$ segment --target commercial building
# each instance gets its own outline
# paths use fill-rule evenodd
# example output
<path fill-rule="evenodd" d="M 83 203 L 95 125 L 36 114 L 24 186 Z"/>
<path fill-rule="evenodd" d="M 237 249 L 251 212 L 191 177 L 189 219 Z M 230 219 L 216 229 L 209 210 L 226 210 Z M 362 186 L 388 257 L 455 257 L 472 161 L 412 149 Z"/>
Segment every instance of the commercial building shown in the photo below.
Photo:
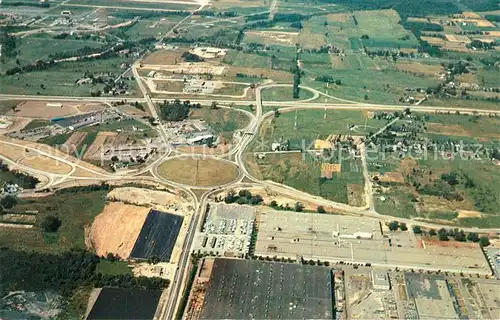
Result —
<path fill-rule="evenodd" d="M 328 267 L 308 266 L 292 263 L 281 263 L 252 260 L 225 259 L 217 258 L 214 263 L 202 307 L 200 319 L 330 319 L 334 318 L 333 303 L 333 281 L 331 271 Z"/>
<path fill-rule="evenodd" d="M 390 282 L 387 272 L 383 272 L 372 270 L 372 279 L 373 289 L 376 290 L 389 290 L 391 289 Z"/>
<path fill-rule="evenodd" d="M 325 214 L 294 212 L 285 212 L 266 209 L 259 215 L 258 236 L 256 244 L 255 254 L 260 256 L 289 258 L 294 259 L 299 256 L 306 260 L 317 260 L 341 263 L 358 264 L 370 264 L 374 266 L 420 270 L 426 270 L 458 272 L 487 275 L 493 274 L 481 249 L 477 244 L 452 242 L 441 242 L 437 240 L 417 237 L 411 231 L 383 233 L 382 226 L 378 220 L 372 218 Z"/>

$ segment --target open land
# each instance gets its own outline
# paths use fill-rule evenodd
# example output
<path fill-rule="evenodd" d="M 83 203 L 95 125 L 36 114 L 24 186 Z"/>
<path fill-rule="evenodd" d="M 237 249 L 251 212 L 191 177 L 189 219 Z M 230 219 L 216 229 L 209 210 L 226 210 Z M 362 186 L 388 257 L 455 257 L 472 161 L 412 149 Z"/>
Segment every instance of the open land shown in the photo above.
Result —
<path fill-rule="evenodd" d="M 210 159 L 196 159 L 184 158 L 182 159 L 177 159 L 169 160 L 161 164 L 158 169 L 160 176 L 179 183 L 193 186 L 206 187 L 230 183 L 236 179 L 238 175 L 238 169 L 232 164 L 225 161 Z"/>

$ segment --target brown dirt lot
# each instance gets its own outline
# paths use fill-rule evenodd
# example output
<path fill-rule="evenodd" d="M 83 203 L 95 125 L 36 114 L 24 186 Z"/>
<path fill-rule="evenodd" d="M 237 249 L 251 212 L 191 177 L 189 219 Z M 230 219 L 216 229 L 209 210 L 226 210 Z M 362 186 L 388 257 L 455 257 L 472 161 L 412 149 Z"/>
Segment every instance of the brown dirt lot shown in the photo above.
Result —
<path fill-rule="evenodd" d="M 106 106 L 99 103 L 87 103 L 63 102 L 56 102 L 53 104 L 62 104 L 62 107 L 54 106 L 48 106 L 47 101 L 23 101 L 16 108 L 16 112 L 9 111 L 9 114 L 19 117 L 28 117 L 46 119 L 50 119 L 55 117 L 59 117 L 72 115 L 95 111 L 103 110 Z"/>
<path fill-rule="evenodd" d="M 102 212 L 95 219 L 92 225 L 89 235 L 91 246 L 99 256 L 104 256 L 108 253 L 116 254 L 122 258 L 128 258 L 132 250 L 150 209 L 143 207 L 133 206 L 118 202 L 112 202 L 107 205 Z"/>
<path fill-rule="evenodd" d="M 47 172 L 58 174 L 67 174 L 71 172 L 72 168 L 70 165 L 61 162 L 44 156 L 30 155 L 19 160 L 18 163 L 29 167 L 35 169 Z"/>
<path fill-rule="evenodd" d="M 74 132 L 70 137 L 61 147 L 62 150 L 68 150 L 69 152 L 73 152 L 78 145 L 84 140 L 88 133 L 84 132 Z"/>
<path fill-rule="evenodd" d="M 500 133 L 490 132 L 482 134 L 478 131 L 473 132 L 466 129 L 460 125 L 445 125 L 438 123 L 427 123 L 427 133 L 438 133 L 443 135 L 460 136 L 474 137 L 480 140 L 488 140 L 497 138 L 500 139 Z"/>
<path fill-rule="evenodd" d="M 238 170 L 234 164 L 225 161 L 210 159 L 176 158 L 178 159 L 168 160 L 162 163 L 158 168 L 158 173 L 165 178 L 180 183 L 193 186 L 206 187 L 220 185 L 229 183 L 235 180 L 238 176 Z"/>
<path fill-rule="evenodd" d="M 480 218 L 482 217 L 482 213 L 477 211 L 465 210 L 457 210 L 458 214 L 458 219 L 465 218 Z"/>
<path fill-rule="evenodd" d="M 348 21 L 351 17 L 351 15 L 350 14 L 340 13 L 338 14 L 329 14 L 327 17 L 328 22 L 344 22 Z"/>
<path fill-rule="evenodd" d="M 445 44 L 445 40 L 442 39 L 437 37 L 430 37 L 422 36 L 421 38 L 422 40 L 427 42 L 432 45 L 434 45 L 441 46 Z"/>
<path fill-rule="evenodd" d="M 321 165 L 321 177 L 325 177 L 329 179 L 333 178 L 333 174 L 341 171 L 341 166 L 340 164 L 324 163 L 322 164 Z"/>
<path fill-rule="evenodd" d="M 85 159 L 92 158 L 96 153 L 100 152 L 101 147 L 106 143 L 108 143 L 118 135 L 118 133 L 114 132 L 106 132 L 102 131 L 97 134 L 96 138 L 92 144 L 90 146 L 85 153 L 84 157 Z"/>
<path fill-rule="evenodd" d="M 177 49 L 179 50 L 161 50 L 153 52 L 145 57 L 141 62 L 145 64 L 162 65 L 173 65 L 178 62 L 182 62 L 183 60 L 181 56 L 184 51 L 188 51 L 186 50 Z"/>
<path fill-rule="evenodd" d="M 202 146 L 180 146 L 175 149 L 179 150 L 180 152 L 187 153 L 199 154 L 212 155 L 223 154 L 228 152 L 231 148 L 231 144 L 220 144 L 216 146 L 218 147 L 212 148 L 208 147 L 204 145 Z"/>
<path fill-rule="evenodd" d="M 469 43 L 471 42 L 469 37 L 464 35 L 454 35 L 446 34 L 445 36 L 448 41 L 453 42 Z"/>
<path fill-rule="evenodd" d="M 411 62 L 398 62 L 397 61 L 396 66 L 398 70 L 411 72 L 421 74 L 435 75 L 440 73 L 443 72 L 444 68 L 440 65 L 433 65 Z"/>
<path fill-rule="evenodd" d="M 379 175 L 378 177 L 380 182 L 389 182 L 404 183 L 404 177 L 402 173 L 400 172 L 385 172 L 384 175 Z"/>
<path fill-rule="evenodd" d="M 243 42 L 250 42 L 266 44 L 279 44 L 292 46 L 299 42 L 299 33 L 295 32 L 271 31 L 247 31 L 244 38 Z"/>

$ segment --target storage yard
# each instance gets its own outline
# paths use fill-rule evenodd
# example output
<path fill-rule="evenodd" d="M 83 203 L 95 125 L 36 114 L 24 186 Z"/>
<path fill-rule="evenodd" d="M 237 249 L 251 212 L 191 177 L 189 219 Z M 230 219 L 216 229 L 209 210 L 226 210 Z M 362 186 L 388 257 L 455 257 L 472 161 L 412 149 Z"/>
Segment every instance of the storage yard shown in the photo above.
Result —
<path fill-rule="evenodd" d="M 458 243 L 444 246 L 438 241 L 429 241 L 423 238 L 417 238 L 412 232 L 387 232 L 382 230 L 382 225 L 375 219 L 323 214 L 285 212 L 266 210 L 259 215 L 258 233 L 255 254 L 260 256 L 294 258 L 298 255 L 306 259 L 356 264 L 368 264 L 392 268 L 396 267 L 415 270 L 426 269 L 487 275 L 492 273 L 488 263 L 479 245 L 471 244 L 462 245 Z"/>
<path fill-rule="evenodd" d="M 225 256 L 244 257 L 249 251 L 251 235 L 254 229 L 255 218 L 256 212 L 255 208 L 247 206 L 219 204 L 210 205 L 203 224 L 201 231 L 197 232 L 192 250 L 204 253 L 211 253 L 221 256 Z"/>
<path fill-rule="evenodd" d="M 325 267 L 305 266 L 297 264 L 215 258 L 213 265 L 201 312 L 200 319 L 243 319 L 247 318 L 264 319 L 327 319 L 333 317 L 333 287 L 331 270 Z"/>

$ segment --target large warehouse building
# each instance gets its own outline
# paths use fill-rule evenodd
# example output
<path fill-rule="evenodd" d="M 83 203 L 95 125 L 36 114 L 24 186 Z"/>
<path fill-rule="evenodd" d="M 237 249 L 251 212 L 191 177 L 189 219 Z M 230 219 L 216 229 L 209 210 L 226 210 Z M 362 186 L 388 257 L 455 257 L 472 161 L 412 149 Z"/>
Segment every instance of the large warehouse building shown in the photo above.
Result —
<path fill-rule="evenodd" d="M 327 267 L 307 266 L 291 263 L 281 263 L 252 260 L 244 260 L 217 258 L 213 265 L 201 312 L 200 319 L 334 319 L 333 302 L 333 290 L 331 270 Z"/>
<path fill-rule="evenodd" d="M 300 256 L 307 260 L 316 260 L 357 264 L 370 264 L 376 266 L 395 268 L 436 270 L 488 275 L 492 273 L 488 263 L 480 247 L 476 244 L 444 243 L 434 240 L 417 238 L 411 231 L 403 232 L 383 232 L 383 227 L 377 219 L 338 215 L 294 212 L 283 212 L 269 209 L 259 214 L 258 236 L 256 244 L 255 254 L 259 256 L 293 258 Z"/>

